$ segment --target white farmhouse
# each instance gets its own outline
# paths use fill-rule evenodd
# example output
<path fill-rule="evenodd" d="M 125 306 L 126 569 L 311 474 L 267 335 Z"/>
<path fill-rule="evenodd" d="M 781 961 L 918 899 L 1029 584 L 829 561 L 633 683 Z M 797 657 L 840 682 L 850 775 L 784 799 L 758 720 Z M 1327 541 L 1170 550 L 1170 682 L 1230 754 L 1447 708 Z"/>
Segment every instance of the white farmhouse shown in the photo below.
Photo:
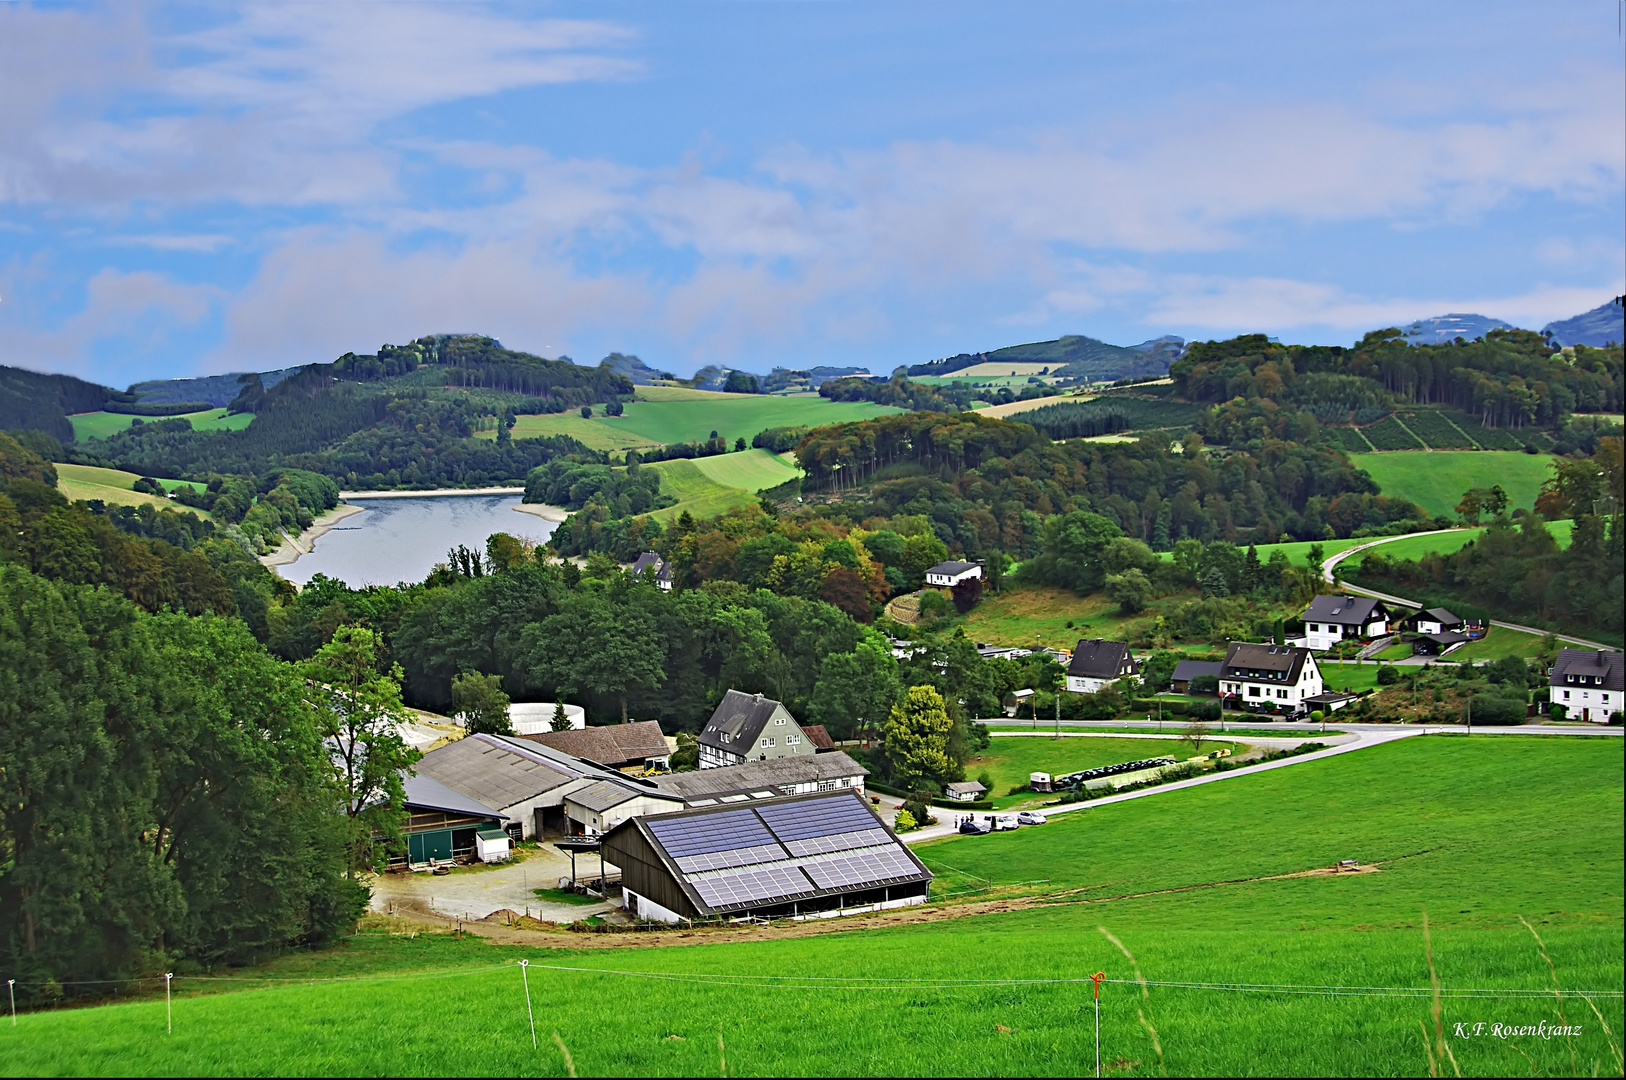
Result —
<path fill-rule="evenodd" d="M 1221 696 L 1247 708 L 1261 710 L 1279 709 L 1289 714 L 1307 711 L 1307 703 L 1323 695 L 1323 680 L 1314 657 L 1308 648 L 1232 642 L 1221 667 L 1219 686 Z"/>
<path fill-rule="evenodd" d="M 1330 650 L 1341 641 L 1352 639 L 1362 640 L 1382 636 L 1389 631 L 1389 612 L 1382 602 L 1375 599 L 1332 595 L 1317 595 L 1302 615 L 1306 630 L 1307 646 L 1314 651 Z"/>
<path fill-rule="evenodd" d="M 946 561 L 931 567 L 926 573 L 927 585 L 951 588 L 962 581 L 970 579 L 982 579 L 984 567 L 983 562 Z"/>
<path fill-rule="evenodd" d="M 700 769 L 732 766 L 752 761 L 816 753 L 816 749 L 783 704 L 760 694 L 752 695 L 730 689 L 697 738 Z"/>
<path fill-rule="evenodd" d="M 1623 710 L 1623 685 L 1626 681 L 1626 654 L 1619 652 L 1598 652 L 1586 650 L 1562 649 L 1552 667 L 1550 675 L 1550 704 L 1564 707 L 1567 718 L 1597 723 L 1607 723 L 1612 715 L 1619 713 Z"/>
<path fill-rule="evenodd" d="M 1066 672 L 1066 690 L 1075 693 L 1096 693 L 1108 685 L 1126 677 L 1138 677 L 1139 667 L 1125 643 L 1098 639 L 1087 639 L 1078 641 Z"/>

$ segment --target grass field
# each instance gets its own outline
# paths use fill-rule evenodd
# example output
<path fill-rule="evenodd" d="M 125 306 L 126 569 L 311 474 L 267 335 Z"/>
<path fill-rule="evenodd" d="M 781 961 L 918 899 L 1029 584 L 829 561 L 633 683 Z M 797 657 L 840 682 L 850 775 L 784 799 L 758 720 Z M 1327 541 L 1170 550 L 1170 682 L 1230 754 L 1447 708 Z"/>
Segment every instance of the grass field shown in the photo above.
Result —
<path fill-rule="evenodd" d="M 687 511 L 697 518 L 704 518 L 755 502 L 757 491 L 784 483 L 801 474 L 790 454 L 777 455 L 761 448 L 705 458 L 683 459 L 654 463 L 644 467 L 659 471 L 662 478 L 662 491 L 678 499 L 679 503 L 650 515 L 662 520 L 670 520 Z"/>
<path fill-rule="evenodd" d="M 1329 691 L 1352 693 L 1375 689 L 1380 665 L 1374 662 L 1340 664 L 1335 661 L 1322 659 L 1318 661 L 1325 688 Z"/>
<path fill-rule="evenodd" d="M 1116 604 L 1099 594 L 1081 598 L 1068 589 L 1007 584 L 1000 593 L 987 593 L 980 604 L 955 622 L 974 641 L 1029 648 L 1041 646 L 1071 649 L 1079 639 L 1104 636 L 1122 640 L 1122 635 L 1155 620 L 1157 603 L 1129 620 L 1120 614 Z M 1187 599 L 1178 595 L 1174 600 Z"/>
<path fill-rule="evenodd" d="M 579 1075 L 1088 1075 L 1095 1053 L 1088 973 L 1129 981 L 1136 971 L 1097 927 L 1113 932 L 1134 955 L 1150 990 L 1110 981 L 1101 992 L 1102 1063 L 1113 1075 L 1421 1075 L 1428 1069 L 1418 1022 L 1432 1025 L 1427 997 L 1238 991 L 1165 985 L 1172 981 L 1314 987 L 1427 988 L 1420 913 L 1429 911 L 1434 962 L 1445 987 L 1543 992 L 1552 977 L 1520 915 L 1539 930 L 1563 987 L 1620 992 L 1622 981 L 1622 764 L 1619 744 L 1607 739 L 1429 737 L 1063 816 L 1038 829 L 932 843 L 920 850 L 945 883 L 1051 881 L 1047 888 L 1084 890 L 999 914 L 810 937 L 645 949 L 544 950 L 376 930 L 326 953 L 291 957 L 207 983 L 180 977 L 169 1035 L 162 993 L 112 1006 L 24 1015 L 1 1033 L 0 1072 L 24 1075 L 334 1074 L 565 1075 L 564 1044 Z M 1454 1022 L 1554 1023 L 1552 997 L 1444 1000 L 1442 1021 L 1462 1075 L 1619 1073 L 1617 1058 L 1586 1002 L 1568 996 L 1561 1007 L 1583 1033 L 1572 1039 L 1455 1038 Z M 1380 864 L 1381 873 L 1268 880 L 1345 859 Z M 533 1049 L 517 958 L 526 957 L 539 1046 Z M 1619 1043 L 1620 998 L 1594 998 Z M 1156 1027 L 1161 1055 L 1140 1019 Z"/>
<path fill-rule="evenodd" d="M 176 417 L 138 417 L 127 414 L 103 412 L 73 414 L 68 418 L 73 427 L 75 440 L 80 442 L 107 437 L 125 430 L 137 419 L 149 422 Z M 180 414 L 180 418 L 188 419 L 195 430 L 242 430 L 250 424 L 254 417 L 252 413 L 229 414 L 225 408 L 216 408 L 192 413 Z"/>
<path fill-rule="evenodd" d="M 743 436 L 748 441 L 765 428 L 791 426 L 815 427 L 897 413 L 902 410 L 860 402 L 833 402 L 813 396 L 727 394 L 679 387 L 638 387 L 635 400 L 627 404 L 622 418 L 603 417 L 601 407 L 595 408 L 593 418 L 583 419 L 578 412 L 519 416 L 513 434 L 516 439 L 561 434 L 576 438 L 595 450 L 612 450 L 706 440 L 714 429 L 732 441 Z M 495 431 L 479 432 L 480 438 L 495 439 Z"/>
<path fill-rule="evenodd" d="M 1155 757 L 1168 756 L 1183 760 L 1195 753 L 1188 745 L 1177 740 L 1125 739 L 1086 737 L 1059 737 L 1002 734 L 993 738 L 988 749 L 981 751 L 966 763 L 967 778 L 975 779 L 985 770 L 992 776 L 994 801 L 998 807 L 1031 803 L 1054 796 L 1027 794 L 1008 795 L 1011 787 L 1028 784 L 1031 772 L 1042 771 L 1053 775 L 1106 765 Z M 1232 743 L 1204 740 L 1204 752 L 1226 747 L 1236 749 Z M 1045 732 L 1045 718 L 1041 716 L 1036 731 Z M 1178 731 L 1178 724 L 1170 723 L 1170 732 Z M 1017 730 L 1006 726 L 1001 731 Z"/>
<path fill-rule="evenodd" d="M 117 505 L 140 505 L 147 504 L 184 511 L 190 509 L 157 496 L 133 491 L 132 484 L 139 478 L 137 474 L 118 470 L 67 463 L 55 463 L 59 490 L 70 500 L 96 500 Z M 201 484 L 187 481 L 160 479 L 159 483 L 167 492 L 183 485 L 201 489 Z M 191 510 L 203 517 L 209 516 L 205 511 Z"/>
<path fill-rule="evenodd" d="M 1530 659 L 1539 651 L 1542 637 L 1493 625 L 1484 637 L 1477 641 L 1467 643 L 1447 656 L 1445 660 L 1457 662 L 1465 660 L 1494 660 L 1510 654 Z"/>
<path fill-rule="evenodd" d="M 1351 454 L 1351 461 L 1371 475 L 1384 494 L 1413 500 L 1433 515 L 1455 516 L 1455 508 L 1468 488 L 1488 488 L 1499 483 L 1509 495 L 1511 508 L 1532 508 L 1542 483 L 1551 475 L 1552 457 L 1513 451 L 1437 451 L 1425 452 Z"/>

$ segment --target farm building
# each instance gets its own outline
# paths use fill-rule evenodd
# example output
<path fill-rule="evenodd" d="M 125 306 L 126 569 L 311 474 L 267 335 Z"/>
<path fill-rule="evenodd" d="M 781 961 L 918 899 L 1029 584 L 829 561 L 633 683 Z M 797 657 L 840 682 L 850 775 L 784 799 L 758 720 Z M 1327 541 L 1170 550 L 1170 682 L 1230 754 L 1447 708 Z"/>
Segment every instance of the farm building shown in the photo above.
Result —
<path fill-rule="evenodd" d="M 1029 688 L 1024 688 L 1012 692 L 1006 695 L 1002 702 L 1002 710 L 1007 717 L 1015 717 L 1024 704 L 1031 704 L 1036 692 Z"/>
<path fill-rule="evenodd" d="M 1307 710 L 1308 702 L 1324 691 L 1318 664 L 1308 648 L 1231 642 L 1220 675 L 1220 694 L 1236 706 L 1262 711 L 1278 711 L 1293 715 Z"/>
<path fill-rule="evenodd" d="M 948 800 L 960 802 L 973 802 L 983 797 L 988 792 L 984 785 L 976 781 L 966 781 L 962 782 L 952 782 L 946 785 L 944 789 L 945 796 Z"/>
<path fill-rule="evenodd" d="M 424 776 L 502 813 L 504 827 L 519 840 L 536 838 L 538 811 L 547 806 L 561 807 L 564 793 L 581 776 L 559 767 L 558 763 L 531 751 L 523 742 L 486 734 L 474 734 L 431 751 L 414 765 L 420 777 Z"/>
<path fill-rule="evenodd" d="M 700 769 L 705 769 L 737 765 L 749 760 L 759 760 L 815 753 L 815 749 L 787 709 L 779 702 L 759 694 L 752 695 L 729 689 L 698 737 Z"/>
<path fill-rule="evenodd" d="M 1171 688 L 1174 692 L 1183 694 L 1201 692 L 1192 690 L 1191 685 L 1193 679 L 1213 679 L 1217 681 L 1223 664 L 1219 661 L 1180 660 L 1177 664 L 1171 677 Z"/>
<path fill-rule="evenodd" d="M 669 774 L 654 778 L 653 782 L 660 790 L 683 798 L 690 808 L 726 802 L 843 790 L 851 790 L 862 795 L 868 771 L 845 753 L 833 750 L 822 753 L 749 762 L 730 767 Z"/>
<path fill-rule="evenodd" d="M 946 561 L 932 567 L 925 572 L 927 585 L 951 588 L 963 581 L 970 579 L 982 579 L 984 567 L 983 562 Z"/>
<path fill-rule="evenodd" d="M 1138 675 L 1139 667 L 1126 644 L 1102 639 L 1085 639 L 1078 642 L 1074 650 L 1066 672 L 1066 690 L 1075 693 L 1095 693 L 1119 679 Z"/>
<path fill-rule="evenodd" d="M 1619 652 L 1599 652 L 1562 648 L 1550 672 L 1550 706 L 1562 706 L 1568 718 L 1597 723 L 1607 723 L 1612 716 L 1622 712 L 1623 690 L 1626 686 L 1626 654 Z"/>
<path fill-rule="evenodd" d="M 628 571 L 633 578 L 643 577 L 664 591 L 670 591 L 673 587 L 673 576 L 669 562 L 656 552 L 642 552 Z"/>
<path fill-rule="evenodd" d="M 550 702 L 527 702 L 509 704 L 509 722 L 514 732 L 520 736 L 552 731 L 558 703 Z M 586 727 L 585 709 L 580 706 L 563 704 L 565 718 L 570 728 L 579 730 Z"/>
<path fill-rule="evenodd" d="M 391 855 L 391 864 L 417 866 L 451 862 L 455 857 L 474 855 L 478 832 L 501 827 L 505 819 L 503 814 L 427 776 L 406 774 L 403 778 L 405 796 L 403 806 L 409 816 L 402 830 L 406 849 Z"/>
<path fill-rule="evenodd" d="M 632 817 L 662 815 L 684 810 L 685 804 L 682 798 L 657 789 L 647 781 L 617 777 L 602 779 L 574 790 L 563 799 L 563 807 L 568 834 L 574 836 L 604 834 Z"/>
<path fill-rule="evenodd" d="M 652 767 L 662 769 L 668 766 L 670 751 L 657 721 L 637 721 L 632 723 L 601 726 L 558 732 L 545 731 L 524 736 L 528 741 L 539 743 L 575 757 L 616 770 L 641 770 Z"/>
<path fill-rule="evenodd" d="M 603 837 L 602 857 L 621 871 L 624 906 L 636 918 L 672 922 L 744 917 L 822 917 L 925 903 L 932 874 L 852 792 L 805 796 L 755 805 L 712 808 L 626 821 Z"/>
<path fill-rule="evenodd" d="M 1306 628 L 1306 644 L 1312 651 L 1325 651 L 1345 640 L 1365 640 L 1388 633 L 1390 615 L 1383 603 L 1375 599 L 1334 595 L 1317 595 L 1301 616 Z"/>
<path fill-rule="evenodd" d="M 801 725 L 803 734 L 814 747 L 816 752 L 835 749 L 835 744 L 824 725 Z"/>

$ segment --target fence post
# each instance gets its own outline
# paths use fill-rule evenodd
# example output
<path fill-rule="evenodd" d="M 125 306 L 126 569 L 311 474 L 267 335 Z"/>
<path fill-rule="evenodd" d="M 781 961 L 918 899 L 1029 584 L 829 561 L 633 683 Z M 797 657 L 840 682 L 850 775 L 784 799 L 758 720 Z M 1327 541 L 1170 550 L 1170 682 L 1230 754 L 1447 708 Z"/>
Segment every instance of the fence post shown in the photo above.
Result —
<path fill-rule="evenodd" d="M 166 972 L 165 976 L 166 982 L 166 1032 L 172 1035 L 171 987 L 171 982 L 173 977 L 172 973 Z"/>
<path fill-rule="evenodd" d="M 11 1020 L 12 1026 L 16 1027 L 15 1000 L 15 993 L 14 991 L 15 979 L 8 979 L 8 992 L 10 999 L 10 1004 Z"/>
<path fill-rule="evenodd" d="M 533 1042 L 533 1050 L 537 1049 L 537 1043 L 534 1022 L 534 1012 L 528 990 L 528 959 L 522 959 L 519 963 L 522 973 L 522 978 L 525 992 L 530 1029 Z"/>
<path fill-rule="evenodd" d="M 1095 1021 L 1095 1074 L 1098 1078 L 1101 1074 L 1100 1059 L 1100 985 L 1105 976 L 1103 972 L 1098 972 L 1090 977 L 1093 985 Z"/>

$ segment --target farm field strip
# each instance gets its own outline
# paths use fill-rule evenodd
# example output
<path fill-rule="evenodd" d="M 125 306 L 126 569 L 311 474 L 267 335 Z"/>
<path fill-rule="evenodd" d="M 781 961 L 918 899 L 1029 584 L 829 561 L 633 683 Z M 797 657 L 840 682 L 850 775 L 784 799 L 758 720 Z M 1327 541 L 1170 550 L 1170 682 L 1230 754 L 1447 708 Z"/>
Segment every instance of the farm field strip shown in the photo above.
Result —
<path fill-rule="evenodd" d="M 128 429 L 136 419 L 146 422 L 174 419 L 187 419 L 195 430 L 242 430 L 251 424 L 255 414 L 249 413 L 230 414 L 225 408 L 214 408 L 196 412 L 163 417 L 104 412 L 72 414 L 68 418 L 73 427 L 75 440 L 79 442 L 108 437 Z"/>
<path fill-rule="evenodd" d="M 1431 514 L 1452 517 L 1464 491 L 1470 488 L 1486 488 L 1500 484 L 1510 497 L 1510 508 L 1532 508 L 1542 483 L 1551 475 L 1552 456 L 1514 451 L 1437 450 L 1432 452 L 1351 454 L 1351 462 L 1371 475 L 1383 494 L 1413 500 Z"/>
<path fill-rule="evenodd" d="M 967 1073 L 1081 1075 L 1094 1064 L 1088 972 L 1103 971 L 1102 1057 L 1124 1075 L 1425 1073 L 1418 1021 L 1431 1025 L 1420 916 L 1428 910 L 1434 963 L 1445 988 L 1443 1022 L 1554 1023 L 1553 977 L 1521 915 L 1537 929 L 1562 987 L 1618 995 L 1622 977 L 1622 765 L 1617 746 L 1516 736 L 1505 739 L 1419 738 L 1158 798 L 1096 806 L 1037 829 L 933 843 L 918 849 L 946 887 L 997 888 L 986 901 L 855 918 L 849 927 L 754 928 L 663 938 L 664 948 L 535 949 L 425 933 L 413 938 L 372 931 L 335 950 L 272 960 L 253 974 L 308 980 L 365 973 L 367 981 L 308 981 L 175 998 L 170 1036 L 161 993 L 119 1005 L 22 1015 L 0 1070 L 20 1074 L 564 1074 L 563 1043 L 580 1074 L 942 1075 Z M 1464 1074 L 1554 1072 L 1616 1068 L 1586 1003 L 1567 996 L 1562 1004 L 1584 1035 L 1512 1046 L 1498 1038 L 1452 1042 Z M 539 1046 L 532 1048 L 516 959 L 528 958 Z M 1044 879 L 1050 893 L 1001 901 L 997 886 Z M 833 1013 L 858 1016 L 836 1040 L 805 1018 Z M 1377 873 L 1307 874 L 1353 856 Z M 1619 996 L 1592 999 L 1615 1032 L 1621 1029 Z M 1548 793 L 1542 800 L 1507 800 L 1509 783 Z M 1097 927 L 1108 929 L 1135 956 L 1135 967 Z M 1156 1025 L 1157 1051 L 1136 1013 Z M 1128 982 L 1143 972 L 1149 997 Z"/>

